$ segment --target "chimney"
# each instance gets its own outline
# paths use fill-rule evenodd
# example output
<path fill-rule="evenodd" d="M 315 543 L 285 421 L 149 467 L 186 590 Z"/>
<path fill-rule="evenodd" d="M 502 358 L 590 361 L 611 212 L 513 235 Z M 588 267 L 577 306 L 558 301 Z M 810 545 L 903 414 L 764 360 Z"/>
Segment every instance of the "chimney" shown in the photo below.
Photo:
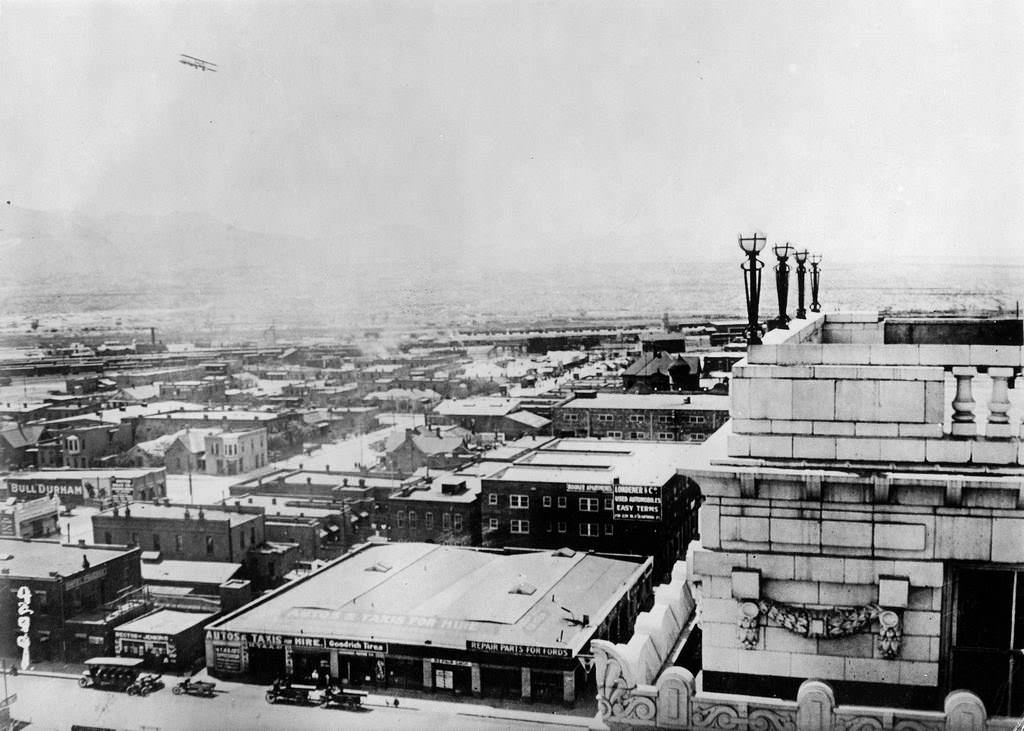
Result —
<path fill-rule="evenodd" d="M 156 338 L 155 331 L 156 331 L 155 327 L 150 327 L 151 344 L 154 345 L 156 344 Z"/>
<path fill-rule="evenodd" d="M 84 548 L 86 543 L 85 539 L 78 539 L 78 546 Z"/>

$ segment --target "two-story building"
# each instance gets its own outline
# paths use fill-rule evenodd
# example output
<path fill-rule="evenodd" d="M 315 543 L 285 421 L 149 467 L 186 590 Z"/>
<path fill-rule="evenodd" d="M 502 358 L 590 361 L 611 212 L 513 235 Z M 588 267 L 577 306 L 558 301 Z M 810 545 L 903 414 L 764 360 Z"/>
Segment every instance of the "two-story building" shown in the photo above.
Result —
<path fill-rule="evenodd" d="M 692 394 L 686 395 L 670 393 L 630 394 L 581 391 L 571 400 L 553 409 L 553 428 L 556 435 L 563 436 L 672 442 L 679 441 L 700 442 L 716 431 L 729 417 L 729 396 L 716 394 Z"/>
<path fill-rule="evenodd" d="M 207 474 L 233 475 L 242 474 L 267 465 L 268 453 L 267 431 L 263 428 L 209 433 L 205 437 L 205 452 L 204 459 Z"/>
<path fill-rule="evenodd" d="M 76 662 L 92 656 L 112 654 L 114 646 L 113 627 L 150 609 L 141 593 L 140 551 L 122 546 L 63 545 L 55 541 L 31 540 L 2 537 L 0 541 L 0 613 L 4 629 L 0 634 L 0 654 L 25 668 L 37 662 Z"/>
<path fill-rule="evenodd" d="M 393 541 L 415 541 L 444 544 L 465 545 L 480 545 L 482 541 L 480 492 L 481 478 L 507 466 L 496 462 L 481 462 L 460 470 L 443 474 L 403 488 L 389 496 L 387 503 L 387 537 Z"/>

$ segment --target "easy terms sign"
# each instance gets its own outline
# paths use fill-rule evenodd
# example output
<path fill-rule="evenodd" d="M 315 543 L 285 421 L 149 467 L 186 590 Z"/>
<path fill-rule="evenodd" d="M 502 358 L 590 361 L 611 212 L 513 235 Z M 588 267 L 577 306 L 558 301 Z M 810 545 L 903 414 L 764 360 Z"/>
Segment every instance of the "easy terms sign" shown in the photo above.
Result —
<path fill-rule="evenodd" d="M 618 520 L 647 521 L 657 521 L 661 520 L 662 496 L 662 487 L 652 485 L 615 485 L 613 489 L 613 519 Z"/>

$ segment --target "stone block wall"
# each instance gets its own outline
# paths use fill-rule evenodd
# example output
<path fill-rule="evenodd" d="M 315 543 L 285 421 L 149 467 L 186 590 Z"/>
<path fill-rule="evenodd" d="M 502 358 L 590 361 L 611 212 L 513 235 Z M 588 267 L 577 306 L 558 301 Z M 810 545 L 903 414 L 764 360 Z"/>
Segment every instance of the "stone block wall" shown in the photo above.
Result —
<path fill-rule="evenodd" d="M 1019 427 L 1005 419 L 992 419 L 990 409 L 1006 412 L 1010 404 L 1001 409 L 991 401 L 979 405 L 978 412 L 990 418 L 987 425 L 974 416 L 971 383 L 976 380 L 996 393 L 996 378 L 1003 392 L 1024 363 L 1024 350 L 1019 346 L 977 345 L 884 344 L 884 328 L 876 313 L 840 313 L 797 322 L 789 331 L 770 331 L 761 345 L 749 346 L 747 359 L 734 366 L 730 389 L 732 428 L 727 451 L 732 457 L 892 463 L 937 463 L 1024 464 L 1024 441 L 1018 439 Z M 962 386 L 970 415 L 954 414 Z M 862 340 L 837 337 L 851 328 L 865 328 Z M 967 422 L 955 425 L 949 438 L 950 420 Z M 958 389 L 954 399 L 953 379 Z M 987 375 L 974 379 L 983 370 Z"/>

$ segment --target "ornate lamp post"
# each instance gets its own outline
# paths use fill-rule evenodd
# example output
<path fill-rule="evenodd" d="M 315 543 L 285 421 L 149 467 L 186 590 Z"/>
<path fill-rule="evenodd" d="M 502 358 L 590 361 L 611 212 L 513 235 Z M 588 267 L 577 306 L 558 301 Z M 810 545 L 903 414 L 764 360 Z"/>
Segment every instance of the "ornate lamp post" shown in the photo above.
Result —
<path fill-rule="evenodd" d="M 793 248 L 788 242 L 784 244 L 776 244 L 773 248 L 778 263 L 775 268 L 779 310 L 779 316 L 775 326 L 780 329 L 788 329 L 789 318 L 786 314 L 788 296 L 789 274 L 788 257 Z"/>
<path fill-rule="evenodd" d="M 820 312 L 821 308 L 820 304 L 818 300 L 820 275 L 819 266 L 821 259 L 821 254 L 810 255 L 811 271 L 811 295 L 812 301 L 810 307 L 811 312 Z"/>
<path fill-rule="evenodd" d="M 741 264 L 741 268 L 744 274 L 744 279 L 748 321 L 746 329 L 748 345 L 761 343 L 759 317 L 758 313 L 761 288 L 761 271 L 765 264 L 758 259 L 758 253 L 766 246 L 766 235 L 755 232 L 751 237 L 739 236 L 739 246 L 747 256 L 747 261 Z"/>
<path fill-rule="evenodd" d="M 806 319 L 805 298 L 805 284 L 806 264 L 808 257 L 808 251 L 805 249 L 793 253 L 797 264 L 796 272 L 797 276 L 798 294 L 798 304 L 795 316 L 796 319 Z"/>

